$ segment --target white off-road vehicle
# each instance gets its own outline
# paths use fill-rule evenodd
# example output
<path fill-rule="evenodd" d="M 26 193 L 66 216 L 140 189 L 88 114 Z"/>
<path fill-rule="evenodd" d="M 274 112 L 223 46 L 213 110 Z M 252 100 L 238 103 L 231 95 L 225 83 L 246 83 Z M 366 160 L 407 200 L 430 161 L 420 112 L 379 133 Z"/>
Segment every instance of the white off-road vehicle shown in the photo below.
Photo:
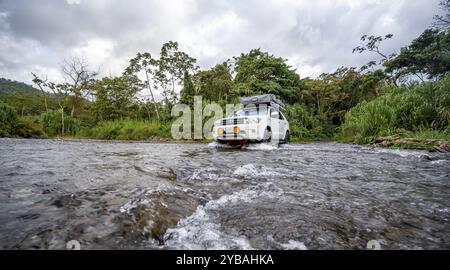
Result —
<path fill-rule="evenodd" d="M 290 134 L 289 124 L 283 113 L 285 109 L 285 105 L 272 94 L 243 98 L 241 98 L 241 103 L 240 110 L 236 111 L 230 117 L 221 119 L 215 122 L 213 133 L 214 140 L 219 143 L 225 144 L 236 145 L 257 142 L 262 142 L 285 143 L 289 142 Z"/>

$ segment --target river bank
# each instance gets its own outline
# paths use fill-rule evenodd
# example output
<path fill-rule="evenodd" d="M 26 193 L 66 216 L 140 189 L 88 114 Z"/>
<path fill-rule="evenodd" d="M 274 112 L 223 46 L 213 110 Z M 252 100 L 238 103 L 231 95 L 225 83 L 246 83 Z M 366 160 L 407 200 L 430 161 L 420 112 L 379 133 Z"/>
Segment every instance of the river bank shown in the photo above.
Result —
<path fill-rule="evenodd" d="M 432 152 L 441 152 L 446 153 L 450 152 L 450 141 L 445 140 L 433 139 L 405 138 L 400 136 L 388 136 L 384 137 L 379 137 L 367 144 L 357 144 L 360 145 L 367 145 L 375 147 L 391 149 L 401 149 L 422 150 L 426 150 Z M 210 143 L 214 141 L 212 139 L 194 140 L 177 140 L 169 138 L 164 138 L 156 137 L 146 140 L 125 140 L 115 139 L 109 140 L 78 137 L 55 137 L 33 138 L 10 137 L 9 139 L 41 139 L 56 140 L 72 142 L 92 142 L 125 143 L 182 143 L 186 144 L 205 143 Z M 327 140 L 320 140 L 297 138 L 292 138 L 291 143 L 307 144 L 308 143 L 321 143 L 334 142 L 346 144 L 351 144 L 353 143 L 343 142 L 339 140 L 335 140 L 331 139 Z"/>
<path fill-rule="evenodd" d="M 388 136 L 386 137 L 379 137 L 369 144 L 370 145 L 378 147 L 390 148 L 401 149 L 406 149 L 427 150 L 433 152 L 435 151 L 440 152 L 450 152 L 450 141 L 434 139 L 428 139 L 408 138 L 404 138 L 400 136 Z"/>

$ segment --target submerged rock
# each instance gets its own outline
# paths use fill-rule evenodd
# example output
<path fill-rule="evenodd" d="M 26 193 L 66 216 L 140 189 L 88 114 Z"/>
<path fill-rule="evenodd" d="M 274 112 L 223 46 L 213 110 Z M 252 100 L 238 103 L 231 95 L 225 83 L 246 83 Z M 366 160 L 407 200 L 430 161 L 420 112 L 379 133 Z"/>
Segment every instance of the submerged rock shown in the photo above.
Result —
<path fill-rule="evenodd" d="M 429 139 L 407 138 L 402 138 L 397 135 L 393 135 L 395 136 L 379 137 L 377 138 L 370 143 L 370 145 L 382 147 L 391 147 L 396 146 L 401 148 L 418 149 L 433 151 L 444 152 L 450 152 L 450 142 L 441 140 Z"/>

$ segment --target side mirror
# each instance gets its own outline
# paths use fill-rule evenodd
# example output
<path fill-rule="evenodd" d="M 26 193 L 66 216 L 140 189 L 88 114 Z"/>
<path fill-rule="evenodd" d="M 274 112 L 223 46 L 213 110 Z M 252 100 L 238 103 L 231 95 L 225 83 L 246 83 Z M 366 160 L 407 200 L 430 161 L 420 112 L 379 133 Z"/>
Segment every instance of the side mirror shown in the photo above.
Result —
<path fill-rule="evenodd" d="M 279 112 L 278 111 L 274 111 L 272 112 L 271 113 L 271 117 L 274 118 L 279 118 Z"/>

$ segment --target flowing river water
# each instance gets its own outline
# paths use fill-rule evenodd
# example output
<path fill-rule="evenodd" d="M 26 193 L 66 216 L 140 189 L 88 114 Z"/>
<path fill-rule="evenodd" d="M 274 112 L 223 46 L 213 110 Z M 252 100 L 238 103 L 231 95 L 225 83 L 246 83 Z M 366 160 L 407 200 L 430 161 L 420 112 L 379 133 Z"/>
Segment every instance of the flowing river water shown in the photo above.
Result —
<path fill-rule="evenodd" d="M 392 150 L 334 143 L 289 144 L 278 147 L 264 144 L 254 145 L 241 149 L 220 148 L 213 144 L 143 143 L 43 140 L 0 139 L 0 249 L 65 249 L 68 241 L 77 240 L 83 249 L 365 249 L 369 240 L 377 240 L 383 249 L 450 249 L 450 154 L 407 150 Z"/>

